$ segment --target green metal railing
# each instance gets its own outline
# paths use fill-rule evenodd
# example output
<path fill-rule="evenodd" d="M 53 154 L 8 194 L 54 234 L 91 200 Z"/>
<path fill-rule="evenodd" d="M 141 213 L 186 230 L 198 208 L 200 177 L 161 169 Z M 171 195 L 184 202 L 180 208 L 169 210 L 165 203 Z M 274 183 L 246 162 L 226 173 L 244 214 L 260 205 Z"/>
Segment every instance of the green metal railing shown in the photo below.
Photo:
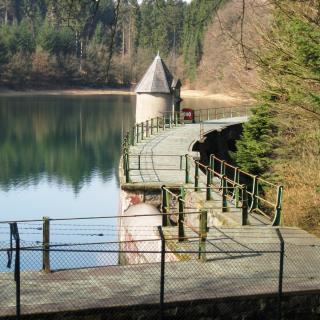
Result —
<path fill-rule="evenodd" d="M 184 124 L 183 116 L 183 112 L 166 113 L 161 117 L 157 117 L 135 125 L 130 132 L 129 130 L 123 139 L 122 150 L 123 169 L 126 183 L 131 183 L 130 171 L 135 170 L 170 170 L 185 171 L 185 184 L 191 183 L 191 164 L 194 168 L 194 174 L 193 178 L 194 188 L 196 192 L 200 190 L 200 177 L 201 173 L 205 175 L 206 179 L 206 201 L 212 200 L 212 193 L 215 187 L 219 186 L 221 193 L 223 203 L 222 210 L 226 211 L 227 201 L 232 201 L 236 207 L 244 201 L 248 202 L 248 212 L 253 212 L 258 213 L 272 220 L 272 225 L 276 226 L 281 224 L 281 219 L 283 186 L 277 185 L 259 177 L 246 172 L 218 158 L 214 155 L 210 155 L 210 164 L 206 165 L 188 155 L 179 155 L 129 154 L 129 147 L 138 143 L 159 132 Z M 248 116 L 250 113 L 250 107 L 232 107 L 228 108 L 212 108 L 196 110 L 194 114 L 196 121 L 200 121 L 242 116 Z M 148 167 L 149 163 L 146 159 L 155 157 L 176 157 L 179 162 L 177 167 Z M 130 163 L 131 158 L 136 159 L 134 164 Z M 246 192 L 242 191 L 246 188 Z"/>
<path fill-rule="evenodd" d="M 246 172 L 218 158 L 214 155 L 210 155 L 210 161 L 209 165 L 204 165 L 198 160 L 193 159 L 190 155 L 185 155 L 185 183 L 190 183 L 190 163 L 194 168 L 194 191 L 199 191 L 200 175 L 200 170 L 206 177 L 206 200 L 209 201 L 212 199 L 212 187 L 219 185 L 222 191 L 222 202 L 223 200 L 222 211 L 226 210 L 227 198 L 237 207 L 244 197 L 240 195 L 242 189 L 246 186 L 246 191 L 245 196 L 248 197 L 249 207 L 247 211 L 259 213 L 268 219 L 272 218 L 272 225 L 277 226 L 281 224 L 282 199 L 283 193 L 283 186 L 272 183 L 258 176 Z"/>
<path fill-rule="evenodd" d="M 234 106 L 232 107 L 205 108 L 203 109 L 193 110 L 194 116 L 193 122 L 197 123 L 210 120 L 215 120 L 227 118 L 232 118 L 236 117 L 249 116 L 250 114 L 251 106 Z M 178 111 L 173 113 L 171 112 L 165 112 L 164 115 L 172 115 L 172 117 L 178 121 L 184 121 L 184 112 Z"/>

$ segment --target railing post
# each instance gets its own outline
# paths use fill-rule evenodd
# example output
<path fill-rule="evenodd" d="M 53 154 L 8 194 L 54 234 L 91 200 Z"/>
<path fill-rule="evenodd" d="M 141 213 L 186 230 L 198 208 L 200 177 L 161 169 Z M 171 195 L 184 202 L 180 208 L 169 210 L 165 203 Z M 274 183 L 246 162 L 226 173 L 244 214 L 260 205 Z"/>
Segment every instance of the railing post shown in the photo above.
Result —
<path fill-rule="evenodd" d="M 226 173 L 226 168 L 224 159 L 221 163 L 220 173 L 221 175 L 225 175 Z"/>
<path fill-rule="evenodd" d="M 201 211 L 199 219 L 199 230 L 200 234 L 199 247 L 199 259 L 204 262 L 206 261 L 206 248 L 207 230 L 208 232 L 207 223 L 207 211 Z"/>
<path fill-rule="evenodd" d="M 151 135 L 153 135 L 153 128 L 154 124 L 154 120 L 152 117 L 151 122 Z"/>
<path fill-rule="evenodd" d="M 139 153 L 138 158 L 138 170 L 141 170 L 141 156 Z"/>
<path fill-rule="evenodd" d="M 248 198 L 247 189 L 246 185 L 242 185 L 242 225 L 248 225 Z"/>
<path fill-rule="evenodd" d="M 141 141 L 144 140 L 144 124 L 142 121 L 141 126 Z"/>
<path fill-rule="evenodd" d="M 194 190 L 197 191 L 199 190 L 199 162 L 197 161 L 195 161 L 195 175 Z"/>
<path fill-rule="evenodd" d="M 179 242 L 185 241 L 184 240 L 185 236 L 184 227 L 184 205 L 182 196 L 180 195 L 178 198 L 179 211 L 178 216 L 178 236 Z"/>
<path fill-rule="evenodd" d="M 131 145 L 134 146 L 135 144 L 135 126 L 133 126 L 132 129 Z"/>
<path fill-rule="evenodd" d="M 138 144 L 139 140 L 139 124 L 137 124 L 136 127 L 137 132 L 136 133 L 136 141 Z"/>
<path fill-rule="evenodd" d="M 50 250 L 49 252 L 50 246 L 50 221 L 49 217 L 43 217 L 43 266 L 42 268 L 45 273 L 49 273 L 51 272 L 50 263 Z"/>
<path fill-rule="evenodd" d="M 162 122 L 163 132 L 165 130 L 166 122 L 165 114 L 162 119 L 163 124 Z"/>
<path fill-rule="evenodd" d="M 227 182 L 226 177 L 224 174 L 222 177 L 222 212 L 226 212 L 228 211 L 227 204 Z"/>
<path fill-rule="evenodd" d="M 156 118 L 157 128 L 157 134 L 159 131 L 159 117 Z"/>
<path fill-rule="evenodd" d="M 162 210 L 163 214 L 162 219 L 162 225 L 164 226 L 168 226 L 168 222 L 169 218 L 168 214 L 169 212 L 169 199 L 168 194 L 165 188 L 165 185 L 164 185 L 161 187 L 162 191 Z"/>
<path fill-rule="evenodd" d="M 211 171 L 209 167 L 206 168 L 207 172 L 207 183 L 206 188 L 207 186 L 206 193 L 206 200 L 209 201 L 211 200 L 211 196 L 212 196 L 211 192 L 212 176 Z"/>
<path fill-rule="evenodd" d="M 253 181 L 252 197 L 252 201 L 251 210 L 253 210 L 257 208 L 258 206 L 258 197 L 257 199 L 258 193 L 258 182 L 257 180 L 258 176 L 254 176 Z"/>
<path fill-rule="evenodd" d="M 146 120 L 146 138 L 149 137 L 149 120 Z"/>
<path fill-rule="evenodd" d="M 172 128 L 172 115 L 170 112 L 169 119 L 169 128 Z"/>
<path fill-rule="evenodd" d="M 282 202 L 283 190 L 283 186 L 279 186 L 277 190 L 277 201 L 275 211 L 275 216 L 274 220 L 272 224 L 273 226 L 277 226 L 281 225 L 282 221 Z"/>
<path fill-rule="evenodd" d="M 186 154 L 185 157 L 185 183 L 188 184 L 189 182 L 189 163 L 188 154 Z"/>
<path fill-rule="evenodd" d="M 164 320 L 164 299 L 165 279 L 165 239 L 162 228 L 161 226 L 158 226 L 158 229 L 161 241 L 161 259 L 160 278 L 160 320 Z"/>
<path fill-rule="evenodd" d="M 212 153 L 210 156 L 210 164 L 209 165 L 213 172 L 214 172 L 215 168 L 214 156 Z M 212 181 L 211 182 L 212 184 Z"/>
<path fill-rule="evenodd" d="M 235 207 L 237 208 L 239 204 L 239 169 L 237 166 L 235 169 L 235 174 L 234 178 L 235 186 L 234 194 L 235 202 Z"/>
<path fill-rule="evenodd" d="M 128 151 L 124 154 L 125 160 L 125 171 L 126 183 L 129 183 L 130 182 L 129 169 L 130 171 L 129 160 L 129 156 Z"/>

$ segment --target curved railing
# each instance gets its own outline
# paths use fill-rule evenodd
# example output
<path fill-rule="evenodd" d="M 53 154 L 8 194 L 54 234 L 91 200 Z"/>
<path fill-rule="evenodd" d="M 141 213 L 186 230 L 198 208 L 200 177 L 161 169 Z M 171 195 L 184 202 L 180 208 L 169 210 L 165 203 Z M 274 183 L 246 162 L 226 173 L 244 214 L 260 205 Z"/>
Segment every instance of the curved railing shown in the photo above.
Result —
<path fill-rule="evenodd" d="M 200 187 L 199 184 L 200 171 L 206 176 L 206 200 L 210 201 L 212 192 L 218 185 L 222 194 L 223 202 L 227 199 L 233 202 L 236 207 L 244 201 L 244 196 L 248 199 L 248 213 L 258 213 L 271 220 L 274 226 L 280 225 L 281 221 L 283 186 L 275 184 L 266 180 L 259 176 L 251 174 L 213 155 L 210 156 L 210 164 L 206 165 L 188 155 L 165 155 L 177 158 L 180 164 L 174 170 L 185 170 L 185 184 L 191 183 L 190 174 L 190 164 L 192 163 L 195 171 L 194 176 L 194 190 L 198 191 Z M 157 117 L 135 125 L 125 136 L 123 140 L 122 149 L 123 170 L 126 183 L 130 183 L 130 171 L 148 169 L 143 167 L 143 163 L 141 163 L 141 155 L 128 154 L 130 147 L 159 132 L 184 124 L 183 116 L 181 112 L 167 113 L 161 117 Z M 221 108 L 201 109 L 195 111 L 195 117 L 202 121 L 206 119 L 219 119 L 219 117 L 232 117 L 245 116 L 249 115 L 250 107 L 232 107 L 230 108 Z M 136 167 L 130 167 L 129 157 L 135 157 L 138 161 Z M 153 154 L 152 155 L 144 154 L 143 157 L 149 157 L 166 156 Z M 222 210 L 226 212 L 226 202 L 222 206 Z M 170 170 L 163 167 L 156 170 Z M 245 190 L 245 194 L 243 197 L 243 190 Z"/>

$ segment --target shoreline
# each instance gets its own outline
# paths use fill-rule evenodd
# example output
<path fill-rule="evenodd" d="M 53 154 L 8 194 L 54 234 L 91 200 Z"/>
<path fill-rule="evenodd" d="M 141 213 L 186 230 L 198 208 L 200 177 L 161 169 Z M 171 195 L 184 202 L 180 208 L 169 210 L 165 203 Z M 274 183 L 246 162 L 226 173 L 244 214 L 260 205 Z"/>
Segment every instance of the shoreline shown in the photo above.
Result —
<path fill-rule="evenodd" d="M 127 95 L 134 96 L 135 92 L 128 89 L 56 89 L 36 90 L 32 89 L 28 90 L 20 90 L 0 89 L 0 97 L 21 96 L 79 96 L 102 95 Z M 212 93 L 200 90 L 192 90 L 186 89 L 181 91 L 181 95 L 182 99 L 204 99 L 236 103 L 252 102 L 255 100 L 239 96 L 232 96 L 227 94 L 221 93 Z"/>

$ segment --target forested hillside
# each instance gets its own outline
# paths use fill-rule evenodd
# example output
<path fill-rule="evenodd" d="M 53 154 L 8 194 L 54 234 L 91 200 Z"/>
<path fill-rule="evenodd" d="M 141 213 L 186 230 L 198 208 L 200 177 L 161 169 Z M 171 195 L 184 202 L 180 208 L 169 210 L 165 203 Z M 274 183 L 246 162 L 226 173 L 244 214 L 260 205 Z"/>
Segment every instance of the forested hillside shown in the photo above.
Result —
<path fill-rule="evenodd" d="M 53 85 L 88 85 L 92 86 L 115 85 L 129 85 L 137 81 L 158 50 L 175 72 L 177 67 L 186 78 L 194 81 L 197 67 L 202 56 L 203 38 L 205 27 L 214 15 L 217 4 L 221 4 L 222 0 L 194 0 L 189 4 L 181 0 L 101 0 L 97 1 L 89 0 L 74 1 L 68 0 L 0 0 L 0 84 L 15 87 L 35 87 Z"/>

